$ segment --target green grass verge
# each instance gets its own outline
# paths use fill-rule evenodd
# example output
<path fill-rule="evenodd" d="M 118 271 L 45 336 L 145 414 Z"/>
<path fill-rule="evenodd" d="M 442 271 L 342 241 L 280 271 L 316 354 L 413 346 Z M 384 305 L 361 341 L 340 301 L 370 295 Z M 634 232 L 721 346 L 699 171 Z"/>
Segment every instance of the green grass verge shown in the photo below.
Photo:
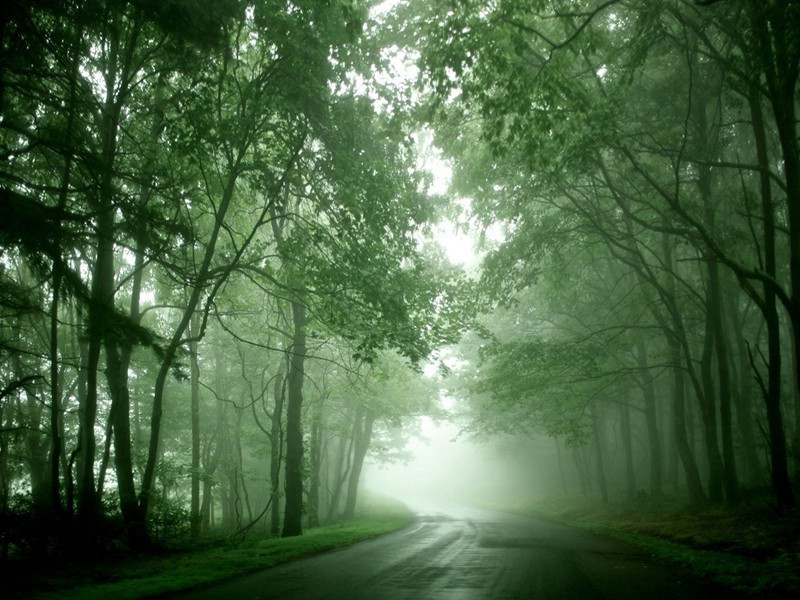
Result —
<path fill-rule="evenodd" d="M 508 508 L 512 511 L 545 518 L 617 539 L 637 547 L 654 557 L 686 567 L 700 576 L 709 578 L 756 598 L 800 598 L 800 515 L 796 510 L 779 514 L 765 505 L 743 506 L 733 509 L 718 508 L 698 511 L 670 502 L 639 504 L 620 503 L 603 507 L 583 500 L 556 498 Z"/>
<path fill-rule="evenodd" d="M 241 542 L 220 543 L 192 551 L 178 551 L 122 562 L 97 565 L 90 571 L 67 577 L 54 575 L 42 577 L 34 590 L 26 591 L 24 597 L 42 600 L 97 600 L 109 598 L 116 600 L 132 600 L 213 583 L 303 557 L 346 546 L 400 529 L 412 521 L 413 516 L 405 507 L 385 504 L 371 510 L 354 521 L 332 524 L 309 530 L 299 537 L 287 538 L 264 538 L 253 534 Z"/>

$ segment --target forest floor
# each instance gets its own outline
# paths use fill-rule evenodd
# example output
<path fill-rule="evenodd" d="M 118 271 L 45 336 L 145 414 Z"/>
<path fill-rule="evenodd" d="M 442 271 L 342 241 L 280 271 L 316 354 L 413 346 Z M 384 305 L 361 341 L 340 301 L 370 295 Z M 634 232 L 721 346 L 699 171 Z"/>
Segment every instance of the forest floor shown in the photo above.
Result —
<path fill-rule="evenodd" d="M 611 504 L 604 506 L 590 500 L 559 497 L 512 507 L 513 511 L 545 518 L 613 537 L 642 548 L 654 557 L 688 567 L 697 574 L 717 581 L 755 598 L 800 598 L 800 509 L 777 511 L 772 502 L 762 498 L 752 499 L 736 507 L 718 507 L 701 510 L 693 510 L 674 499 Z"/>
<path fill-rule="evenodd" d="M 373 500 L 362 508 L 356 520 L 330 524 L 308 530 L 302 536 L 289 538 L 268 537 L 264 532 L 253 531 L 244 539 L 220 535 L 193 541 L 174 542 L 151 555 L 134 557 L 118 554 L 91 563 L 81 562 L 60 563 L 9 561 L 2 568 L 4 598 L 33 598 L 41 600 L 97 600 L 109 598 L 116 600 L 133 600 L 211 584 L 303 557 L 346 546 L 400 529 L 412 521 L 414 516 L 403 506 L 395 502 Z"/>

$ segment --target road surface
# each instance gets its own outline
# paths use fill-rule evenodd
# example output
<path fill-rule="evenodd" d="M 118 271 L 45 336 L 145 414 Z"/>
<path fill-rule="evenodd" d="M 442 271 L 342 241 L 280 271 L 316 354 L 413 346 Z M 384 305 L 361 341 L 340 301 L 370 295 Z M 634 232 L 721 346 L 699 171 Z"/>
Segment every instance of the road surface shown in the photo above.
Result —
<path fill-rule="evenodd" d="M 541 520 L 498 512 L 470 509 L 449 509 L 420 515 L 419 520 L 403 530 L 347 548 L 271 568 L 221 584 L 168 597 L 174 600 L 270 600 L 335 600 L 495 600 L 508 599 L 543 600 L 635 600 L 686 600 L 722 597 L 731 598 L 730 594 L 681 570 L 656 562 L 645 554 L 629 546 L 582 531 Z"/>

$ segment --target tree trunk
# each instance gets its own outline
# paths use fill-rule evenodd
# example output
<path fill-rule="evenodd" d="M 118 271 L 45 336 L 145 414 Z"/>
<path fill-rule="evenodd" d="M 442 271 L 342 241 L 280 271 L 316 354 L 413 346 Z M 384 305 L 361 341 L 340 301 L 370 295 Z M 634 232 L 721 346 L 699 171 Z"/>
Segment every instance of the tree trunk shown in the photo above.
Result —
<path fill-rule="evenodd" d="M 662 482 L 663 478 L 662 464 L 663 466 L 661 441 L 657 418 L 656 393 L 653 377 L 649 370 L 649 365 L 646 348 L 643 340 L 638 340 L 637 345 L 637 362 L 642 375 L 642 390 L 644 401 L 644 412 L 647 426 L 650 454 L 650 493 L 653 498 L 660 498 L 663 494 Z"/>
<path fill-rule="evenodd" d="M 746 341 L 743 334 L 744 320 L 737 307 L 738 302 L 733 301 L 726 303 L 734 339 L 736 354 L 736 370 L 738 374 L 736 388 L 733 398 L 737 427 L 741 437 L 742 447 L 742 456 L 744 460 L 744 479 L 746 484 L 752 486 L 763 482 L 760 464 L 757 453 L 752 410 L 753 397 L 753 378 Z M 729 291 L 732 298 L 738 299 L 738 294 L 734 291 Z"/>
<path fill-rule="evenodd" d="M 25 438 L 27 450 L 26 460 L 30 477 L 32 501 L 35 513 L 40 516 L 49 516 L 52 508 L 50 469 L 51 464 L 48 459 L 47 448 L 47 441 L 42 432 L 42 406 L 38 398 L 28 391 L 27 395 L 27 410 L 28 420 Z"/>
<path fill-rule="evenodd" d="M 106 94 L 102 111 L 101 140 L 102 150 L 101 155 L 96 223 L 97 242 L 88 318 L 88 374 L 86 402 L 82 412 L 80 445 L 84 458 L 81 464 L 82 470 L 79 477 L 79 506 L 80 544 L 85 547 L 93 546 L 95 527 L 99 511 L 99 495 L 94 486 L 94 462 L 96 450 L 94 431 L 98 400 L 98 368 L 103 344 L 111 335 L 110 318 L 114 310 L 114 265 L 115 223 L 114 184 L 118 129 L 122 105 L 123 90 L 117 88 L 127 86 L 127 71 L 124 67 L 120 73 L 122 15 L 114 10 L 108 24 L 108 53 L 104 78 Z M 119 364 L 106 365 L 111 370 L 119 370 Z"/>
<path fill-rule="evenodd" d="M 710 287 L 714 290 L 714 304 L 716 308 L 712 315 L 712 324 L 714 328 L 714 341 L 717 358 L 717 375 L 719 386 L 719 417 L 722 434 L 722 444 L 723 474 L 726 500 L 731 503 L 739 501 L 739 483 L 736 466 L 736 454 L 733 447 L 733 422 L 731 382 L 729 365 L 728 343 L 723 324 L 723 316 L 725 309 L 719 281 L 718 265 L 715 259 L 708 267 L 712 270 Z"/>
<path fill-rule="evenodd" d="M 720 424 L 722 441 L 723 465 L 723 481 L 726 499 L 730 503 L 736 503 L 739 497 L 737 472 L 733 438 L 732 403 L 731 398 L 728 344 L 724 331 L 723 318 L 725 310 L 719 278 L 719 269 L 717 260 L 709 256 L 709 292 L 711 315 L 711 322 L 713 330 L 714 347 L 716 356 L 720 404 Z"/>
<path fill-rule="evenodd" d="M 621 431 L 623 442 L 625 463 L 626 485 L 627 496 L 629 501 L 634 501 L 637 495 L 632 438 L 630 413 L 630 409 L 627 403 L 627 398 L 623 398 L 623 402 L 619 404 L 620 414 Z"/>
<path fill-rule="evenodd" d="M 51 447 L 50 452 L 50 479 L 51 501 L 53 514 L 59 517 L 62 513 L 61 486 L 60 475 L 63 461 L 63 422 L 61 406 L 61 375 L 59 371 L 59 358 L 58 354 L 59 340 L 58 334 L 61 288 L 64 274 L 62 260 L 54 260 L 52 272 L 52 295 L 50 311 L 50 392 L 51 399 L 50 422 Z M 58 211 L 65 210 L 71 182 L 74 155 L 73 134 L 76 113 L 81 42 L 83 35 L 83 27 L 79 24 L 76 30 L 72 48 L 72 52 L 67 121 L 65 130 L 67 138 L 66 146 L 67 150 L 59 193 Z M 61 226 L 59 222 L 57 238 L 61 239 Z"/>
<path fill-rule="evenodd" d="M 673 492 L 677 492 L 681 483 L 681 478 L 680 469 L 681 463 L 675 439 L 675 433 L 677 429 L 675 411 L 675 402 L 671 401 L 666 405 L 665 410 L 667 425 L 663 428 L 665 434 L 663 447 L 665 451 L 666 483 L 669 485 Z M 670 378 L 669 385 L 669 398 L 674 399 L 675 395 L 673 390 L 674 380 Z"/>
<path fill-rule="evenodd" d="M 78 518 L 80 526 L 84 533 L 83 537 L 86 541 L 93 536 L 99 509 L 95 486 L 95 473 L 96 441 L 94 431 L 97 413 L 98 391 L 98 370 L 101 346 L 103 322 L 100 312 L 100 305 L 105 295 L 101 272 L 105 270 L 109 252 L 102 246 L 109 246 L 111 243 L 100 241 L 98 249 L 98 255 L 102 253 L 104 258 L 98 256 L 92 285 L 92 303 L 89 309 L 87 365 L 87 390 L 84 406 L 80 407 L 80 446 L 81 456 L 80 471 L 78 475 Z M 105 219 L 98 216 L 98 232 L 102 240 L 104 236 L 102 222 L 107 222 L 107 214 Z"/>
<path fill-rule="evenodd" d="M 717 501 L 719 493 L 716 478 L 720 475 L 727 502 L 735 502 L 738 498 L 738 486 L 733 439 L 730 383 L 727 342 L 724 335 L 723 316 L 724 310 L 721 289 L 718 259 L 710 248 L 704 256 L 707 270 L 706 323 L 706 338 L 702 363 L 704 388 L 701 404 L 704 420 L 708 419 L 706 426 L 706 436 L 713 430 L 713 441 L 707 437 L 709 451 L 710 477 L 709 487 L 711 501 Z M 711 187 L 711 177 L 709 167 L 702 165 L 699 169 L 699 185 L 705 208 L 707 226 L 713 231 L 715 220 Z M 712 351 L 716 358 L 719 395 L 720 430 L 722 439 L 722 457 L 717 458 L 718 448 L 716 441 L 717 424 L 715 419 L 709 419 L 714 410 L 715 389 L 713 384 L 711 358 Z"/>
<path fill-rule="evenodd" d="M 341 436 L 335 475 L 334 488 L 332 492 L 327 514 L 327 521 L 331 521 L 337 512 L 343 487 L 348 478 L 352 462 L 351 458 L 353 450 L 353 446 L 355 435 L 355 426 L 354 424 L 353 434 L 347 440 Z"/>
<path fill-rule="evenodd" d="M 286 436 L 287 446 L 285 472 L 285 490 L 286 496 L 282 537 L 302 535 L 303 485 L 303 444 L 302 415 L 304 368 L 306 349 L 306 338 L 305 327 L 306 321 L 305 306 L 294 300 L 291 304 L 294 327 L 292 343 L 289 349 L 289 368 L 287 378 L 287 417 Z"/>
<path fill-rule="evenodd" d="M 709 466 L 709 495 L 712 502 L 721 500 L 723 487 L 727 501 L 732 502 L 738 498 L 738 487 L 733 446 L 730 383 L 726 341 L 723 330 L 723 312 L 718 259 L 713 248 L 707 245 L 703 257 L 706 267 L 706 328 L 702 362 L 701 360 L 703 390 L 698 392 L 705 429 L 705 435 Z M 716 230 L 716 204 L 713 191 L 713 178 L 709 161 L 718 160 L 719 123 L 709 123 L 706 106 L 717 101 L 720 93 L 719 88 L 713 84 L 719 74 L 711 63 L 704 67 L 700 67 L 697 49 L 693 47 L 688 59 L 691 74 L 702 68 L 713 70 L 709 77 L 711 85 L 692 85 L 690 103 L 694 136 L 690 142 L 696 153 L 697 185 L 704 210 L 705 228 L 713 234 Z M 716 395 L 712 373 L 712 355 L 716 358 L 719 407 L 719 426 L 722 440 L 722 456 L 717 442 Z"/>
<path fill-rule="evenodd" d="M 348 482 L 347 498 L 343 515 L 343 519 L 351 519 L 354 517 L 360 478 L 364 462 L 371 440 L 375 416 L 372 412 L 360 405 L 357 411 L 354 444 L 354 453 L 352 466 Z"/>
<path fill-rule="evenodd" d="M 75 470 L 79 477 L 83 470 L 83 461 L 82 444 L 83 434 L 82 415 L 83 407 L 86 406 L 88 390 L 88 342 L 84 333 L 85 329 L 84 322 L 84 309 L 81 303 L 75 303 L 75 310 L 76 314 L 75 325 L 76 330 L 75 335 L 79 360 L 76 390 L 79 409 L 79 427 L 77 444 L 70 457 L 66 474 L 66 503 L 67 513 L 72 517 L 75 513 L 76 491 L 76 483 Z M 80 261 L 76 260 L 75 271 L 80 273 Z"/>
<path fill-rule="evenodd" d="M 200 472 L 201 466 L 200 462 L 201 448 L 200 425 L 200 401 L 199 378 L 198 343 L 196 339 L 199 334 L 198 314 L 194 314 L 190 323 L 190 336 L 192 340 L 189 345 L 190 363 L 191 415 L 191 485 L 190 508 L 190 533 L 193 538 L 198 537 L 201 531 L 202 519 L 200 511 Z"/>
<path fill-rule="evenodd" d="M 310 435 L 310 466 L 308 500 L 308 528 L 319 527 L 320 495 L 320 483 L 322 456 L 322 437 L 323 433 L 322 424 L 322 413 L 325 400 L 325 395 L 323 395 L 314 408 L 314 414 L 312 419 Z"/>
<path fill-rule="evenodd" d="M 572 457 L 576 470 L 581 490 L 581 494 L 584 498 L 588 496 L 590 489 L 589 480 L 585 463 L 578 448 L 574 447 L 572 450 Z"/>
<path fill-rule="evenodd" d="M 183 337 L 198 306 L 202 293 L 206 288 L 208 276 L 221 229 L 232 201 L 239 170 L 244 154 L 243 148 L 230 169 L 223 196 L 215 214 L 215 222 L 195 279 L 195 285 L 191 288 L 187 304 L 184 308 L 179 324 L 174 331 L 169 343 L 165 350 L 156 378 L 153 394 L 153 403 L 150 422 L 150 437 L 146 464 L 143 475 L 139 500 L 141 518 L 146 520 L 150 503 L 150 496 L 154 483 L 159 453 L 161 424 L 164 406 L 164 393 L 167 379 L 178 351 L 183 343 Z M 217 280 L 205 304 L 207 309 L 225 276 Z M 233 265 L 227 265 L 224 273 L 229 273 Z"/>
<path fill-rule="evenodd" d="M 793 444 L 794 470 L 794 478 L 796 483 L 800 485 L 800 380 L 795 383 L 794 396 L 794 439 Z M 792 358 L 795 363 L 798 359 L 797 354 L 800 350 L 800 348 L 792 346 Z"/>
<path fill-rule="evenodd" d="M 128 342 L 120 343 L 110 331 L 105 340 L 107 363 L 107 376 L 112 402 L 111 415 L 114 433 L 115 467 L 120 504 L 130 545 L 138 549 L 147 549 L 152 546 L 145 518 L 140 509 L 135 486 L 130 415 L 131 410 L 129 374 L 134 344 Z M 156 155 L 156 144 L 163 120 L 163 96 L 164 78 L 162 74 L 157 82 L 153 100 L 153 116 L 144 172 L 145 182 L 141 186 L 138 194 L 137 209 L 144 210 L 152 189 L 152 170 Z M 145 255 L 147 232 L 144 220 L 137 218 L 134 228 L 134 262 L 132 276 L 129 317 L 132 323 L 138 326 L 141 320 L 140 306 L 145 266 Z"/>
<path fill-rule="evenodd" d="M 702 418 L 705 448 L 709 471 L 708 476 L 708 482 L 709 498 L 711 502 L 721 502 L 723 498 L 723 461 L 719 452 L 718 437 L 718 428 L 715 399 L 716 395 L 712 369 L 713 350 L 714 346 L 713 337 L 713 331 L 710 320 L 710 307 L 707 300 L 706 309 L 705 335 L 700 367 L 701 371 L 702 389 L 697 390 L 698 400 Z"/>
<path fill-rule="evenodd" d="M 634 248 L 628 251 L 635 257 L 627 262 L 635 271 L 640 281 L 656 290 L 666 315 L 655 304 L 651 304 L 651 313 L 664 334 L 673 361 L 673 370 L 675 381 L 674 397 L 676 446 L 685 470 L 691 499 L 695 503 L 705 502 L 705 496 L 700 482 L 699 473 L 687 434 L 686 425 L 686 404 L 683 366 L 699 398 L 703 398 L 703 391 L 696 373 L 682 313 L 675 294 L 675 284 L 676 276 L 673 258 L 672 238 L 667 232 L 662 235 L 661 243 L 663 259 L 662 267 L 664 275 L 663 281 L 654 275 L 641 253 L 635 249 L 636 239 L 628 213 L 629 209 L 626 201 L 615 196 L 617 203 L 625 211 L 627 234 Z M 618 256 L 615 246 L 611 244 L 612 255 Z M 670 224 L 665 218 L 664 228 L 668 231 Z M 715 419 L 715 414 L 712 410 L 708 418 Z M 716 428 L 712 433 L 716 438 Z M 605 174 L 607 181 L 609 176 Z"/>
<path fill-rule="evenodd" d="M 601 500 L 603 504 L 608 504 L 609 500 L 608 489 L 605 470 L 603 439 L 600 417 L 596 406 L 592 403 L 591 410 L 591 419 L 596 451 L 595 456 L 596 461 L 597 477 L 601 495 Z"/>
<path fill-rule="evenodd" d="M 792 326 L 793 344 L 795 350 L 794 377 L 795 385 L 800 385 L 800 363 L 797 359 L 800 347 L 800 145 L 798 141 L 797 120 L 796 116 L 799 48 L 796 42 L 796 14 L 783 3 L 765 3 L 752 0 L 749 7 L 760 61 L 765 77 L 775 125 L 780 143 L 785 180 L 786 204 L 788 219 L 789 265 L 791 293 L 790 304 L 787 309 Z M 786 486 L 783 476 L 783 465 L 786 461 L 786 456 L 779 456 L 781 450 L 785 450 L 785 439 L 776 432 L 772 444 L 777 443 L 778 447 L 771 447 L 773 483 L 779 503 L 789 506 L 795 505 L 791 487 Z M 783 426 L 779 402 L 771 398 L 767 408 L 771 439 L 773 427 Z M 771 205 L 764 213 L 765 220 L 772 212 Z M 762 179 L 762 203 L 764 186 Z M 760 114 L 760 103 L 756 102 Z M 781 437 L 784 443 L 781 449 Z"/>
<path fill-rule="evenodd" d="M 562 493 L 566 496 L 568 495 L 568 489 L 565 470 L 564 468 L 562 455 L 561 444 L 557 437 L 553 437 L 554 442 L 555 444 L 557 460 L 561 485 L 562 489 Z"/>
<path fill-rule="evenodd" d="M 685 409 L 686 404 L 685 397 L 686 392 L 685 377 L 681 362 L 680 347 L 674 340 L 669 339 L 671 353 L 672 369 L 674 383 L 673 387 L 675 422 L 675 440 L 679 456 L 683 465 L 691 501 L 695 505 L 701 505 L 707 503 L 707 498 L 704 492 L 698 468 L 687 435 Z"/>
<path fill-rule="evenodd" d="M 133 463 L 130 427 L 130 398 L 127 375 L 130 357 L 130 353 L 120 356 L 116 341 L 110 338 L 106 339 L 107 377 L 113 401 L 110 418 L 113 424 L 114 440 L 114 459 L 120 505 L 126 527 L 129 542 L 134 549 L 147 549 L 150 545 L 150 538 L 139 510 L 133 475 Z"/>
<path fill-rule="evenodd" d="M 673 386 L 674 437 L 677 451 L 683 467 L 691 502 L 695 505 L 701 505 L 707 502 L 697 465 L 687 432 L 686 411 L 686 390 L 685 375 L 682 365 L 683 360 L 681 339 L 663 323 L 662 329 L 670 355 L 670 361 L 672 365 Z M 672 239 L 668 234 L 663 234 L 662 239 L 662 251 L 666 272 L 673 273 Z M 669 289 L 671 296 L 674 283 L 671 275 L 666 284 Z"/>
<path fill-rule="evenodd" d="M 8 462 L 9 457 L 8 446 L 8 436 L 0 435 L 0 513 L 7 514 L 9 507 L 11 480 Z M 0 401 L 0 428 L 11 428 L 13 425 L 10 418 L 6 421 L 5 408 L 9 405 Z M 0 557 L 6 560 L 8 551 L 8 543 L 5 539 Z"/>
<path fill-rule="evenodd" d="M 795 501 L 789 478 L 786 450 L 786 443 L 781 406 L 781 357 L 780 324 L 777 309 L 777 302 L 775 290 L 771 284 L 765 283 L 763 287 L 764 297 L 761 307 L 767 328 L 768 357 L 768 373 L 766 389 L 762 390 L 767 413 L 769 437 L 771 479 L 776 499 L 781 506 L 794 506 Z M 775 238 L 776 228 L 770 181 L 768 176 L 769 162 L 763 118 L 758 91 L 753 85 L 749 94 L 749 102 L 758 159 L 761 167 L 760 186 L 762 206 L 765 269 L 768 275 L 774 278 L 777 273 L 775 246 Z M 798 256 L 792 255 L 792 260 L 797 260 L 798 272 L 792 271 L 794 293 L 794 284 L 800 285 L 800 247 Z M 800 324 L 792 320 L 795 336 L 795 350 L 798 346 L 797 336 L 800 331 Z M 797 218 L 795 233 L 800 237 L 800 217 Z M 795 307 L 800 296 L 794 295 Z M 795 183 L 800 187 L 800 177 Z M 795 200 L 800 204 L 800 196 Z M 798 280 L 794 279 L 797 274 Z"/>
<path fill-rule="evenodd" d="M 213 493 L 212 478 L 216 472 L 221 458 L 221 442 L 218 442 L 215 446 L 213 455 L 205 454 L 203 466 L 203 490 L 200 515 L 201 526 L 203 532 L 208 532 L 213 524 L 212 514 L 213 510 Z"/>
<path fill-rule="evenodd" d="M 270 532 L 277 537 L 280 533 L 280 474 L 283 455 L 284 439 L 283 426 L 283 419 L 286 385 L 285 373 L 287 364 L 289 360 L 288 354 L 285 359 L 281 361 L 276 376 L 273 390 L 274 406 L 271 418 L 270 453 L 271 516 Z"/>

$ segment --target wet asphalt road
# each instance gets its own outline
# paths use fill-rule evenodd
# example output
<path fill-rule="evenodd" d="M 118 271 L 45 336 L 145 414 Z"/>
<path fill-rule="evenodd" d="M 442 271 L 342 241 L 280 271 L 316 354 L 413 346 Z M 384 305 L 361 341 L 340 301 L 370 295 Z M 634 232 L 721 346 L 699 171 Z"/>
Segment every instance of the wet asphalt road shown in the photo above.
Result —
<path fill-rule="evenodd" d="M 492 511 L 468 509 L 447 509 L 420 515 L 418 521 L 403 530 L 347 548 L 282 565 L 211 587 L 168 597 L 175 600 L 249 599 L 313 600 L 336 599 L 359 600 L 483 600 L 496 599 L 565 600 L 691 599 L 731 598 L 730 594 L 683 571 L 659 563 L 634 548 L 582 531 L 536 519 Z"/>

